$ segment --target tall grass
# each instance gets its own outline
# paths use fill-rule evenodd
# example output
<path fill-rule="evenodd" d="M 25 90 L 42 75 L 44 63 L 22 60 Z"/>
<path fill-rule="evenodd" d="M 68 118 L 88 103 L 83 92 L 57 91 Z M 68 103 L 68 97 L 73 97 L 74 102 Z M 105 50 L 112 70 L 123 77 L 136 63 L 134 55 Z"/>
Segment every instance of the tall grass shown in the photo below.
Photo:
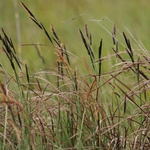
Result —
<path fill-rule="evenodd" d="M 32 75 L 30 73 L 30 64 L 25 64 L 18 58 L 12 41 L 3 29 L 0 38 L 2 43 L 1 50 L 6 54 L 7 58 L 6 62 L 11 64 L 10 65 L 15 74 L 10 74 L 1 64 L 1 75 L 5 82 L 1 81 L 0 88 L 1 92 L 0 107 L 0 141 L 1 149 L 45 149 L 117 149 L 149 149 L 150 145 L 149 104 L 149 53 L 140 42 L 136 41 L 131 33 L 127 32 L 136 42 L 136 50 L 132 45 L 130 39 L 127 37 L 125 32 L 120 32 L 114 23 L 112 23 L 113 27 L 112 32 L 107 30 L 100 22 L 95 20 L 95 22 L 109 34 L 112 39 L 112 47 L 110 47 L 111 55 L 103 56 L 104 47 L 104 39 L 99 39 L 99 45 L 96 50 L 93 45 L 93 37 L 87 24 L 84 27 L 84 29 L 79 29 L 79 35 L 90 60 L 81 59 L 70 52 L 67 48 L 67 43 L 62 43 L 61 40 L 53 26 L 51 24 L 51 33 L 49 33 L 42 23 L 37 19 L 24 3 L 21 3 L 32 21 L 42 30 L 52 46 L 57 56 L 56 64 L 56 68 L 47 68 L 44 60 L 44 56 L 41 55 L 37 45 L 33 44 L 38 52 L 39 59 L 42 59 L 43 65 L 43 70 L 36 72 Z M 122 39 L 117 38 L 119 33 Z M 124 42 L 120 42 L 123 38 Z"/>

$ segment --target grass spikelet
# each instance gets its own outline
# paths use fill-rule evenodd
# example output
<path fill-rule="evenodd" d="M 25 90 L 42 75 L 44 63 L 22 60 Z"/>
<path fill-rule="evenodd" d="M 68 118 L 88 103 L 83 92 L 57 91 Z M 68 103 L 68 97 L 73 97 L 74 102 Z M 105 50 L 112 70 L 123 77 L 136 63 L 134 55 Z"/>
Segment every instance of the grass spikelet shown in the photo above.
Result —
<path fill-rule="evenodd" d="M 67 61 L 69 65 L 71 65 L 70 62 L 69 55 L 68 54 L 65 46 L 64 43 L 61 43 L 60 46 L 61 47 L 63 52 L 66 56 Z"/>
<path fill-rule="evenodd" d="M 90 25 L 94 23 L 107 32 L 109 37 L 105 43 L 105 36 L 101 38 L 93 36 L 88 25 L 83 25 L 84 33 L 80 29 L 75 32 L 80 33 L 72 35 L 80 37 L 73 40 L 67 43 L 61 43 L 68 40 L 58 37 L 60 32 L 51 25 L 49 33 L 41 22 L 40 23 L 22 1 L 21 4 L 27 12 L 31 20 L 39 27 L 38 29 L 43 31 L 45 36 L 50 43 L 50 47 L 55 50 L 53 55 L 57 56 L 56 60 L 51 59 L 51 62 L 47 61 L 44 52 L 40 53 L 42 49 L 38 46 L 44 45 L 49 48 L 47 44 L 33 44 L 37 42 L 35 40 L 30 44 L 21 44 L 24 45 L 32 45 L 37 51 L 38 55 L 30 55 L 31 62 L 35 62 L 39 60 L 37 67 L 30 66 L 30 62 L 26 56 L 26 50 L 24 54 L 25 59 L 19 60 L 15 48 L 11 40 L 2 27 L 2 35 L 0 35 L 0 52 L 7 58 L 5 62 L 1 61 L 0 78 L 1 76 L 0 87 L 0 145 L 3 150 L 8 149 L 15 149 L 19 150 L 26 149 L 41 150 L 54 149 L 72 149 L 105 150 L 112 149 L 116 150 L 125 149 L 149 149 L 150 145 L 149 136 L 150 103 L 149 102 L 150 97 L 149 86 L 150 82 L 149 77 L 150 71 L 149 67 L 150 61 L 150 57 L 148 52 L 144 46 L 130 34 L 134 41 L 128 39 L 124 32 L 119 31 L 117 21 L 115 24 L 107 18 L 101 20 L 97 20 L 87 15 L 82 14 L 70 21 L 86 16 L 91 20 Z M 112 31 L 109 31 L 102 23 L 107 23 L 113 27 Z M 75 55 L 72 51 L 78 49 L 84 52 L 80 58 L 80 52 Z M 4 67 L 6 63 L 10 63 L 9 69 Z M 98 44 L 95 40 L 100 39 Z M 102 30 L 100 35 L 104 35 Z M 21 71 L 22 64 L 24 66 Z M 124 41 L 125 45 L 121 43 Z M 9 71 L 13 68 L 12 72 Z"/>
<path fill-rule="evenodd" d="M 90 54 L 89 50 L 88 45 L 85 38 L 84 37 L 84 36 L 81 30 L 79 29 L 80 34 L 85 47 L 88 53 L 89 56 Z"/>
<path fill-rule="evenodd" d="M 7 34 L 5 32 L 3 28 L 0 29 L 2 30 L 4 37 L 4 39 L 2 37 L 0 38 L 5 43 L 5 41 L 7 41 L 9 45 L 13 50 L 16 55 L 16 52 L 12 41 L 11 38 L 8 38 Z M 5 40 L 4 40 L 5 39 Z"/>
<path fill-rule="evenodd" d="M 113 30 L 112 34 L 113 44 L 116 45 L 116 38 L 115 40 L 116 36 L 116 26 L 114 22 L 113 24 Z"/>
<path fill-rule="evenodd" d="M 127 52 L 132 62 L 134 62 L 133 53 L 130 42 L 129 38 L 128 40 L 127 38 L 124 32 L 123 31 L 123 36 L 125 40 L 126 44 L 128 48 L 129 49 L 126 49 Z"/>
<path fill-rule="evenodd" d="M 94 60 L 95 58 L 92 50 L 90 46 L 90 45 L 87 44 L 86 39 L 85 39 L 83 34 L 81 30 L 79 29 L 80 34 L 83 42 L 88 54 L 90 57 L 90 58 L 92 65 L 92 66 L 95 71 Z"/>
<path fill-rule="evenodd" d="M 102 39 L 101 39 L 98 51 L 98 55 L 99 63 L 99 81 L 100 79 L 102 67 L 102 62 L 101 58 L 102 52 Z"/>
<path fill-rule="evenodd" d="M 88 26 L 89 25 L 85 24 L 85 30 L 87 38 L 89 39 Z"/>
<path fill-rule="evenodd" d="M 53 27 L 53 25 L 50 26 L 51 31 L 58 42 L 56 43 L 60 43 L 60 41 Z"/>
<path fill-rule="evenodd" d="M 30 81 L 28 69 L 27 64 L 25 64 L 26 75 L 27 81 L 29 84 L 30 82 Z"/>
<path fill-rule="evenodd" d="M 3 44 L 3 45 L 6 47 L 2 49 L 5 51 L 5 52 L 11 64 L 13 70 L 15 71 L 15 66 L 13 60 L 14 58 L 17 64 L 21 71 L 21 66 L 19 61 L 17 57 L 16 57 L 14 53 L 15 51 L 14 46 L 11 45 L 13 45 L 12 41 L 10 41 L 3 28 L 2 27 L 2 31 L 4 35 L 4 39 L 1 35 L 1 40 Z M 13 50 L 14 51 L 11 50 L 12 48 Z"/>
<path fill-rule="evenodd" d="M 49 34 L 41 22 L 41 26 L 45 33 L 48 38 L 53 45 L 53 42 Z"/>
<path fill-rule="evenodd" d="M 24 8 L 28 14 L 30 19 L 35 23 L 36 23 L 36 26 L 37 24 L 39 28 L 43 30 L 44 30 L 45 33 L 48 38 L 52 44 L 53 44 L 52 40 L 50 36 L 45 28 L 42 23 L 39 23 L 35 17 L 31 12 L 22 1 L 21 4 Z"/>
<path fill-rule="evenodd" d="M 32 13 L 26 6 L 22 1 L 21 4 L 28 14 L 30 19 L 33 21 L 42 29 L 42 25 L 41 27 L 40 23 L 38 23 L 37 19 L 35 17 Z"/>
<path fill-rule="evenodd" d="M 90 44 L 88 45 L 92 46 L 92 37 L 91 32 L 90 34 L 88 30 L 88 26 L 89 25 L 85 24 L 85 33 L 87 38 L 90 42 Z"/>
<path fill-rule="evenodd" d="M 60 60 L 59 61 L 61 64 L 61 68 L 62 72 L 61 70 L 62 74 L 63 74 L 63 66 L 65 66 L 65 68 L 68 73 L 71 72 L 70 69 L 70 67 L 68 63 L 67 62 L 67 61 L 64 56 L 63 50 L 59 47 L 56 46 L 57 53 L 57 57 L 58 56 Z"/>

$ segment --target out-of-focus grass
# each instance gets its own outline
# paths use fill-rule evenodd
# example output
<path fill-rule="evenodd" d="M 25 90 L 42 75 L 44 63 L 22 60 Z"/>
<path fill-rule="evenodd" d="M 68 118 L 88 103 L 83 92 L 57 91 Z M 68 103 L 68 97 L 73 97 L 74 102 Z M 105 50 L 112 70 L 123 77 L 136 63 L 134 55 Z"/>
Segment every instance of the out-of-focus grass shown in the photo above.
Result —
<path fill-rule="evenodd" d="M 11 37 L 17 48 L 17 34 L 15 27 L 14 9 L 7 10 L 8 6 L 13 3 L 8 3 L 2 1 L 4 6 L 1 10 L 7 14 L 6 17 L 1 16 L 3 23 L 2 25 L 4 29 L 0 35 L 1 47 L 1 63 L 3 67 L 1 70 L 1 75 L 4 79 L 0 83 L 1 105 L 1 135 L 3 140 L 0 141 L 3 149 L 7 149 L 11 147 L 15 149 L 49 149 L 60 149 L 64 148 L 71 149 L 124 149 L 128 148 L 133 149 L 149 147 L 149 84 L 149 58 L 148 51 L 139 44 L 132 36 L 146 42 L 148 36 L 141 39 L 142 32 L 138 31 L 139 27 L 136 22 L 140 21 L 142 30 L 146 25 L 141 21 L 149 21 L 142 18 L 143 13 L 137 10 L 141 7 L 144 8 L 146 13 L 147 7 L 145 2 L 139 1 L 138 5 L 134 6 L 135 2 L 131 1 L 129 7 L 127 2 L 121 2 L 116 3 L 112 2 L 107 3 L 103 1 L 99 2 L 93 1 L 80 2 L 66 1 L 61 2 L 57 1 L 37 1 L 34 5 L 30 2 L 24 1 L 28 7 L 21 3 L 27 12 L 26 14 L 18 4 L 18 13 L 20 17 L 21 37 L 17 55 L 13 50 L 13 46 L 7 36 Z M 85 33 L 84 24 L 88 25 L 88 33 L 92 34 L 93 43 L 89 44 L 90 38 Z M 53 38 L 54 46 L 43 31 L 48 31 Z M 118 41 L 113 44 L 111 33 L 117 34 Z M 50 24 L 52 24 L 60 40 L 59 41 L 56 35 L 50 31 Z M 13 74 L 9 71 L 8 66 L 11 66 Z M 22 74 L 18 71 L 21 65 L 22 69 Z M 39 58 L 37 49 L 42 54 Z M 77 18 L 68 22 L 66 21 L 73 18 Z M 126 30 L 127 26 L 132 34 Z M 118 29 L 115 33 L 115 25 Z M 35 16 L 30 13 L 29 8 Z M 30 19 L 27 18 L 29 13 Z M 117 42 L 119 46 L 119 52 L 118 49 Z M 67 49 L 65 49 L 63 42 Z M 86 15 L 79 17 L 84 14 Z"/>
<path fill-rule="evenodd" d="M 45 26 L 48 31 L 50 31 L 50 24 L 52 24 L 62 40 L 62 42 L 66 44 L 68 50 L 76 55 L 86 57 L 85 53 L 84 48 L 79 38 L 80 36 L 78 30 L 79 28 L 83 29 L 83 25 L 87 23 L 93 35 L 95 35 L 94 39 L 96 40 L 93 42 L 98 44 L 93 46 L 97 51 L 99 41 L 103 36 L 104 43 L 106 42 L 111 44 L 111 37 L 99 26 L 96 23 L 86 16 L 80 17 L 68 23 L 63 23 L 69 20 L 82 14 L 86 14 L 98 20 L 102 19 L 106 16 L 112 21 L 116 23 L 116 27 L 121 31 L 125 30 L 120 23 L 123 23 L 129 29 L 136 38 L 141 40 L 146 47 L 148 47 L 148 38 L 150 34 L 146 31 L 149 31 L 149 23 L 150 21 L 147 15 L 150 11 L 148 3 L 148 0 L 142 1 L 143 0 L 133 1 L 115 1 L 108 0 L 107 2 L 103 0 L 99 1 L 97 0 L 89 1 L 91 0 L 77 1 L 69 1 L 65 0 L 61 1 L 57 0 L 46 0 L 42 1 L 38 0 L 34 2 L 24 0 L 23 2 L 30 8 L 35 15 Z M 18 11 L 21 30 L 21 44 L 31 44 L 32 42 L 36 44 L 38 43 L 43 44 L 48 43 L 46 38 L 42 32 L 38 30 L 35 26 L 33 22 L 29 20 L 26 14 L 18 1 Z M 0 5 L 0 26 L 5 27 L 5 31 L 11 36 L 15 44 L 17 44 L 16 24 L 15 19 L 15 10 L 13 2 L 16 1 L 6 0 L 1 0 Z M 21 55 L 24 61 L 29 62 L 35 69 L 39 70 L 41 62 L 37 57 L 37 53 L 33 46 L 21 46 L 22 51 Z M 40 47 L 41 51 L 45 58 L 47 63 L 55 58 L 54 51 L 51 45 Z M 111 31 L 112 29 L 112 25 L 106 19 L 101 22 L 105 28 Z M 106 43 L 105 49 L 105 53 L 108 54 L 110 50 L 110 45 Z M 52 63 L 48 65 L 53 65 Z"/>

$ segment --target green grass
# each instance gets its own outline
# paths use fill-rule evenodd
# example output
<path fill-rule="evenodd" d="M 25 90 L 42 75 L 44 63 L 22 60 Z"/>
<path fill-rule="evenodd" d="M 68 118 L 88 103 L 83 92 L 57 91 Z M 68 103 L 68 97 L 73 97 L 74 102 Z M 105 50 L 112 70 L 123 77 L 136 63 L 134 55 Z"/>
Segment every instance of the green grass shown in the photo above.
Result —
<path fill-rule="evenodd" d="M 52 149 L 100 149 L 104 150 L 113 149 L 149 149 L 150 145 L 149 112 L 149 70 L 149 52 L 138 39 L 141 37 L 145 46 L 147 46 L 148 33 L 142 38 L 146 26 L 143 22 L 148 23 L 144 15 L 141 11 L 137 11 L 138 7 L 143 7 L 145 12 L 148 12 L 146 1 L 139 1 L 138 5 L 134 6 L 136 2 L 130 2 L 130 6 L 125 2 L 112 3 L 110 0 L 108 4 L 102 1 L 99 9 L 99 2 L 82 1 L 79 5 L 65 1 L 60 5 L 60 1 L 55 1 L 49 7 L 38 0 L 36 5 L 31 5 L 25 2 L 18 6 L 18 12 L 20 16 L 21 34 L 21 43 L 15 39 L 18 38 L 16 30 L 10 30 L 10 25 L 16 19 L 6 20 L 4 16 L 10 11 L 5 14 L 0 16 L 3 21 L 0 37 L 1 45 L 0 47 L 1 51 L 0 111 L 0 149 L 13 149 L 17 150 L 28 149 L 35 149 L 39 150 Z M 141 32 L 136 22 L 138 21 L 142 27 Z M 7 1 L 3 2 L 3 6 L 8 6 Z M 22 45 L 17 48 L 17 44 Z M 26 14 L 23 8 L 28 12 Z M 128 15 L 132 12 L 133 15 Z M 26 17 L 29 16 L 30 20 Z"/>
<path fill-rule="evenodd" d="M 107 1 L 109 2 L 94 0 L 92 4 L 90 1 L 84 1 L 76 3 L 75 1 L 71 3 L 65 0 L 60 4 L 59 0 L 42 2 L 37 0 L 36 4 L 28 2 L 27 0 L 22 1 L 33 11 L 38 20 L 42 22 L 46 29 L 50 32 L 50 24 L 53 24 L 60 38 L 62 43 L 67 43 L 67 49 L 74 54 L 80 58 L 85 55 L 85 51 L 82 51 L 82 55 L 79 49 L 83 49 L 83 45 L 81 40 L 79 39 L 78 28 L 83 29 L 84 24 L 88 24 L 94 39 L 94 47 L 97 51 L 99 41 L 102 37 L 107 44 L 104 44 L 104 56 L 110 53 L 111 42 L 111 37 L 101 28 L 94 22 L 89 18 L 85 16 L 80 17 L 77 19 L 66 24 L 61 21 L 65 22 L 69 20 L 82 14 L 86 14 L 92 17 L 97 20 L 100 20 L 106 16 L 111 20 L 116 23 L 117 28 L 121 31 L 125 31 L 121 23 L 123 23 L 132 33 L 139 41 L 139 38 L 148 49 L 149 47 L 147 40 L 149 37 L 149 33 L 147 32 L 149 29 L 149 20 L 145 14 L 149 14 L 149 9 L 148 4 L 147 6 L 148 1 L 138 1 L 138 5 L 133 1 L 129 3 L 125 1 L 115 2 L 115 3 L 109 0 Z M 38 30 L 38 27 L 35 27 L 34 23 L 29 20 L 25 12 L 22 8 L 18 2 L 18 10 L 20 25 L 20 35 L 21 39 L 19 41 L 17 34 L 16 22 L 15 15 L 16 10 L 13 5 L 13 1 L 7 0 L 9 1 L 2 0 L 0 8 L 1 11 L 0 15 L 1 27 L 5 27 L 5 30 L 13 40 L 15 46 L 16 44 L 17 51 L 21 56 L 23 61 L 29 62 L 37 71 L 42 68 L 41 60 L 37 59 L 37 51 L 31 45 L 21 46 L 20 45 L 27 44 L 42 44 L 46 45 L 39 48 L 44 56 L 46 52 L 45 60 L 49 67 L 53 67 L 56 58 L 54 54 L 54 50 L 49 43 L 46 37 L 41 30 Z M 112 25 L 106 18 L 100 23 L 107 29 L 111 32 L 112 30 Z M 76 47 L 76 43 L 78 43 L 79 48 Z M 143 9 L 145 11 L 139 11 Z"/>

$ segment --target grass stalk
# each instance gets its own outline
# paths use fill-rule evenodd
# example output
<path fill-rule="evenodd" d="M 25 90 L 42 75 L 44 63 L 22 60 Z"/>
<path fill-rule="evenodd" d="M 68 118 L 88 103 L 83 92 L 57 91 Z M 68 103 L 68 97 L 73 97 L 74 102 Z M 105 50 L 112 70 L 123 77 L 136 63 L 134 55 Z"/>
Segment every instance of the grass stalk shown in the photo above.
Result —
<path fill-rule="evenodd" d="M 83 60 L 71 53 L 72 49 L 67 49 L 71 43 L 64 44 L 52 24 L 50 27 L 51 31 L 50 35 L 42 23 L 37 20 L 37 19 L 24 3 L 21 2 L 29 17 L 45 34 L 52 46 L 57 57 L 56 63 L 52 62 L 55 68 L 50 68 L 45 56 L 40 54 L 39 47 L 33 44 L 38 53 L 38 57 L 43 61 L 42 66 L 38 72 L 31 74 L 35 68 L 31 68 L 29 63 L 23 64 L 18 58 L 15 48 L 11 39 L 7 35 L 3 28 L 0 37 L 2 44 L 0 48 L 7 58 L 6 62 L 8 61 L 14 75 L 8 74 L 9 81 L 5 82 L 5 87 L 1 82 L 0 93 L 0 104 L 7 104 L 0 111 L 0 134 L 2 138 L 2 149 L 10 148 L 19 149 L 87 149 L 119 149 L 137 149 L 149 147 L 149 97 L 149 76 L 150 70 L 149 68 L 150 60 L 147 52 L 142 54 L 133 47 L 132 41 L 127 38 L 126 34 L 119 31 L 115 23 L 109 21 L 113 27 L 112 33 L 107 30 L 101 23 L 101 21 L 97 21 L 90 17 L 89 18 L 100 26 L 110 35 L 113 53 L 106 56 L 103 52 L 103 42 L 104 38 L 100 40 L 97 46 L 95 42 L 94 37 L 90 32 L 87 23 L 84 27 L 85 33 L 79 29 L 79 36 L 88 56 L 83 56 Z M 118 33 L 126 45 L 124 45 L 117 39 Z M 94 47 L 98 47 L 97 54 L 96 55 Z M 6 71 L 2 67 L 2 75 Z M 89 61 L 85 61 L 89 56 Z M 22 76 L 19 75 L 21 71 Z M 112 62 L 107 66 L 110 61 Z M 80 15 L 80 17 L 86 15 Z M 80 44 L 72 43 L 76 45 Z"/>

